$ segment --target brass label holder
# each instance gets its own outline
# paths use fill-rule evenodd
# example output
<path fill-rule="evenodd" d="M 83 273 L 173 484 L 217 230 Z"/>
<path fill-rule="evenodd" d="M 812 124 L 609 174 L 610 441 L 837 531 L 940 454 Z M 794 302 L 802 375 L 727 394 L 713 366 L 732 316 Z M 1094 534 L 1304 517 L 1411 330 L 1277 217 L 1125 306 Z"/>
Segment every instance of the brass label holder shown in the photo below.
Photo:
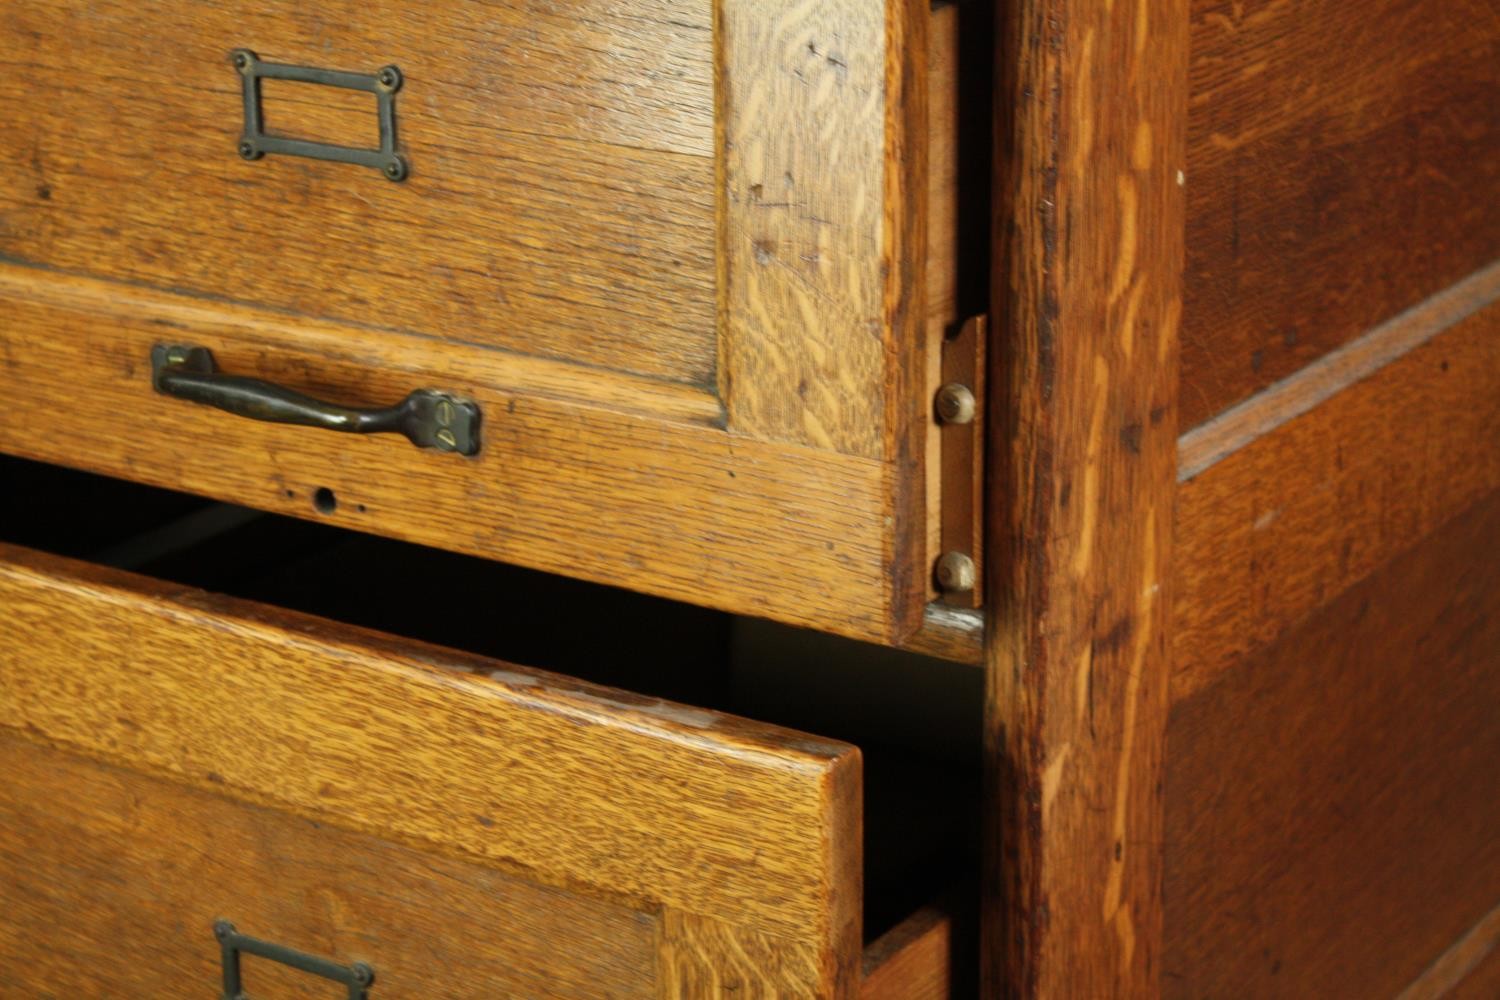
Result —
<path fill-rule="evenodd" d="M 246 160 L 258 160 L 267 154 L 285 154 L 375 168 L 390 181 L 403 182 L 409 174 L 409 166 L 405 157 L 396 150 L 395 96 L 402 86 L 403 76 L 396 66 L 387 66 L 370 75 L 286 64 L 263 62 L 254 51 L 241 47 L 230 54 L 231 63 L 242 80 L 244 111 L 244 128 L 238 144 L 239 155 Z M 265 133 L 260 81 L 264 79 L 296 81 L 370 93 L 376 97 L 379 128 L 379 148 L 370 149 L 275 136 Z"/>
<path fill-rule="evenodd" d="M 261 940 L 239 933 L 231 922 L 222 919 L 215 922 L 213 930 L 221 949 L 222 971 L 222 1000 L 249 1000 L 243 985 L 240 956 L 247 954 L 267 959 L 345 986 L 348 1000 L 367 1000 L 374 977 L 374 970 L 366 963 L 356 962 L 346 966 L 325 958 L 298 951 L 286 946 Z"/>

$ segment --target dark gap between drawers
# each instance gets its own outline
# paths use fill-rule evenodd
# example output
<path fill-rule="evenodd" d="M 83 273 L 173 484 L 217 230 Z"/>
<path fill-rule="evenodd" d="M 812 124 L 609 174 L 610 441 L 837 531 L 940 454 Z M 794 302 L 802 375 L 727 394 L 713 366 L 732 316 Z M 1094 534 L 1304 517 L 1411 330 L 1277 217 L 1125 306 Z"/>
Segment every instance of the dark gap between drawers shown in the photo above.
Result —
<path fill-rule="evenodd" d="M 977 895 L 978 801 L 981 680 L 979 670 L 630 592 L 43 464 L 0 456 L 0 540 L 344 622 L 848 741 L 860 746 L 865 758 L 866 940 L 874 939 L 920 907 L 962 885 L 961 897 Z"/>

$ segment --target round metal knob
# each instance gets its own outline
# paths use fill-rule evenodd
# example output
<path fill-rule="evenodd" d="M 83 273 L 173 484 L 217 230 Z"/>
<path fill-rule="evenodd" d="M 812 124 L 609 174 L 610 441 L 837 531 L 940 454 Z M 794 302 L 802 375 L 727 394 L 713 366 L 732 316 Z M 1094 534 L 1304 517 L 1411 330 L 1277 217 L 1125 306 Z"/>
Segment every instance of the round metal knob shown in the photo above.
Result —
<path fill-rule="evenodd" d="M 949 383 L 942 386 L 936 393 L 935 406 L 938 417 L 944 424 L 967 424 L 973 421 L 976 413 L 976 399 L 970 387 L 957 383 Z"/>
<path fill-rule="evenodd" d="M 945 592 L 968 592 L 974 589 L 976 582 L 976 574 L 974 562 L 969 556 L 959 552 L 950 552 L 943 555 L 936 564 L 935 575 L 939 588 Z"/>

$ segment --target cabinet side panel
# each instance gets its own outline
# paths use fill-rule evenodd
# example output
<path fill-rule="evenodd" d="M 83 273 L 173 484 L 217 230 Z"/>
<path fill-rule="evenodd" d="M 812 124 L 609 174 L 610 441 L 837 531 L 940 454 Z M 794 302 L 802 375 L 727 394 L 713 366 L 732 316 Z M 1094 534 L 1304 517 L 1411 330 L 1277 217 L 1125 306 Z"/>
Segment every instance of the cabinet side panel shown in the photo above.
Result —
<path fill-rule="evenodd" d="M 1182 427 L 1192 428 L 1500 256 L 1500 21 L 1490 0 L 1298 0 L 1193 0 L 1187 179 L 1188 211 L 1182 354 Z"/>
<path fill-rule="evenodd" d="M 1500 754 L 1500 561 L 1500 494 L 1493 494 L 1172 709 L 1166 774 L 1165 991 L 1169 996 L 1290 995 L 1357 997 L 1396 994 L 1500 900 L 1500 803 L 1494 773 Z"/>

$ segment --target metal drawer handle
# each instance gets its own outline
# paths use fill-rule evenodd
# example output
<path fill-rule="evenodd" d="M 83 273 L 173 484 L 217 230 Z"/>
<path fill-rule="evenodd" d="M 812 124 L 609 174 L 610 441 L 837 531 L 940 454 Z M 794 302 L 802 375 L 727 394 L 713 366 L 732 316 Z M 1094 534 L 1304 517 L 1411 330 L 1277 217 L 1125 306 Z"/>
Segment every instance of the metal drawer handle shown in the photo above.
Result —
<path fill-rule="evenodd" d="M 361 961 L 345 967 L 331 960 L 297 951 L 286 946 L 260 940 L 238 933 L 232 923 L 221 919 L 214 923 L 214 933 L 221 947 L 223 982 L 223 1000 L 248 1000 L 243 987 L 240 958 L 243 953 L 265 958 L 346 986 L 348 990 L 348 1000 L 366 1000 L 374 977 L 374 969 Z"/>
<path fill-rule="evenodd" d="M 480 409 L 474 402 L 443 392 L 425 389 L 414 391 L 398 404 L 386 408 L 356 409 L 325 402 L 263 380 L 220 373 L 208 348 L 158 344 L 151 351 L 154 389 L 163 394 L 214 407 L 249 419 L 314 427 L 349 433 L 401 433 L 418 446 L 470 456 L 479 452 Z"/>

